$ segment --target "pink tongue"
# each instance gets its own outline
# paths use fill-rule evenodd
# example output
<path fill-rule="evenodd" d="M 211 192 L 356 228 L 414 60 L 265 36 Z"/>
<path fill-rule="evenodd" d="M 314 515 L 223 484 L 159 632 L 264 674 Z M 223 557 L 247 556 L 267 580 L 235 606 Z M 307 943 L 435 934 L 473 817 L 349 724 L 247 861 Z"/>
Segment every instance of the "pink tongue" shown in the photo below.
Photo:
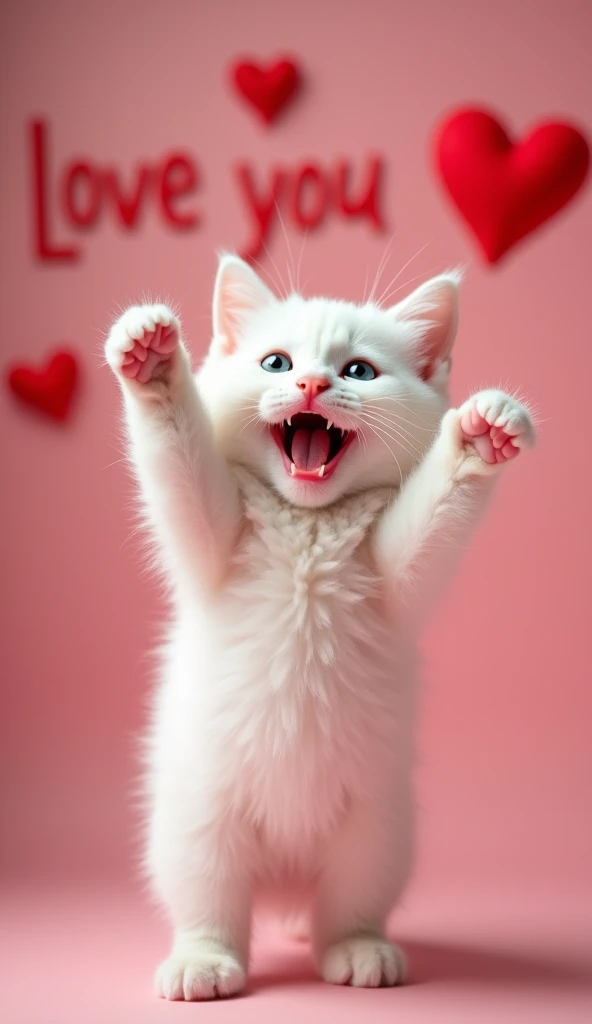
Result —
<path fill-rule="evenodd" d="M 330 440 L 328 431 L 323 429 L 317 429 L 312 432 L 301 428 L 296 430 L 292 442 L 292 459 L 298 470 L 317 470 L 327 461 L 330 447 Z"/>

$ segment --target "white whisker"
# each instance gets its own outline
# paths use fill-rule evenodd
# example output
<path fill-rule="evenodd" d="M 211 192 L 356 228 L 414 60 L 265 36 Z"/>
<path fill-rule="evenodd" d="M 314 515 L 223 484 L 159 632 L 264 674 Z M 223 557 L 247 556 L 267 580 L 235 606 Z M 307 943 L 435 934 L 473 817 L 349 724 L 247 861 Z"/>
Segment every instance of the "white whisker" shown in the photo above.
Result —
<path fill-rule="evenodd" d="M 395 454 L 390 447 L 386 441 L 370 423 L 366 424 L 385 445 L 390 453 L 393 457 L 397 465 L 399 473 L 400 478 L 402 481 L 403 476 L 400 464 Z"/>
<path fill-rule="evenodd" d="M 373 425 L 377 430 L 395 442 L 414 459 L 421 458 L 425 452 L 427 447 L 417 448 L 413 445 L 411 450 L 403 441 L 411 441 L 406 435 L 397 431 L 395 434 L 390 433 L 383 425 L 376 421 L 372 421 L 362 416 L 363 421 L 369 426 Z"/>
<path fill-rule="evenodd" d="M 371 333 L 372 328 L 368 327 L 360 332 L 355 333 L 352 339 L 352 345 L 359 344 L 367 338 Z"/>
<path fill-rule="evenodd" d="M 247 419 L 246 421 L 238 432 L 239 435 L 243 433 L 245 429 L 246 429 L 253 423 L 257 421 L 262 423 L 264 422 L 261 418 L 260 414 L 256 412 L 256 414 Z"/>
<path fill-rule="evenodd" d="M 368 443 L 366 438 L 361 427 L 356 427 L 356 432 L 362 443 L 363 449 L 366 454 L 368 450 Z"/>
<path fill-rule="evenodd" d="M 387 245 L 379 263 L 371 291 L 367 299 L 364 295 L 363 305 L 371 303 L 373 300 L 375 292 L 380 280 L 380 278 L 387 263 L 394 240 L 397 234 L 396 230 L 392 235 Z"/>
<path fill-rule="evenodd" d="M 371 409 L 373 410 L 366 410 L 373 415 L 376 415 L 388 425 L 397 426 L 403 423 L 405 423 L 417 430 L 434 435 L 436 428 L 427 427 L 423 427 L 411 420 L 398 414 L 394 417 L 389 416 L 384 410 Z"/>
<path fill-rule="evenodd" d="M 436 267 L 432 267 L 427 270 L 415 276 L 393 289 L 391 288 L 386 295 L 381 296 L 380 304 L 385 305 L 391 302 L 394 296 L 399 292 L 419 280 L 426 279 L 431 275 L 435 273 L 437 269 Z"/>
<path fill-rule="evenodd" d="M 274 258 L 269 248 L 265 242 L 263 242 L 263 247 L 269 258 L 276 272 L 281 283 L 280 297 L 285 301 L 289 296 L 290 292 L 289 288 L 285 283 Z"/>
<path fill-rule="evenodd" d="M 429 426 L 429 421 L 422 417 L 414 408 L 410 408 L 408 404 L 399 396 L 385 396 L 382 398 L 375 398 L 365 399 L 364 405 L 380 402 L 393 402 L 400 406 L 408 412 L 414 413 L 421 421 Z M 408 397 L 413 399 L 414 402 L 421 401 L 426 403 L 431 400 L 431 399 L 426 396 L 412 395 L 409 391 Z"/>
<path fill-rule="evenodd" d="M 287 256 L 286 266 L 291 292 L 292 294 L 296 291 L 293 275 L 295 273 L 295 269 L 293 255 L 285 225 L 277 200 L 274 200 L 276 211 L 282 230 L 286 244 Z"/>
<path fill-rule="evenodd" d="M 274 269 L 277 275 L 277 279 L 270 274 L 268 269 L 258 260 L 254 257 L 250 257 L 250 261 L 255 264 L 261 271 L 264 276 L 268 277 L 279 296 L 283 298 L 287 298 L 288 292 L 279 272 L 277 265 L 265 243 L 263 243 L 263 247 L 267 253 Z"/>
<path fill-rule="evenodd" d="M 376 305 L 381 306 L 382 302 L 382 296 L 391 289 L 393 284 L 394 284 L 404 271 L 426 248 L 433 240 L 433 238 L 431 238 L 407 261 L 391 281 L 388 286 L 383 292 L 381 297 L 377 300 Z"/>
<path fill-rule="evenodd" d="M 107 470 L 114 466 L 126 463 L 129 463 L 130 459 L 124 455 L 122 458 L 118 459 L 107 465 L 101 468 L 101 472 Z"/>
<path fill-rule="evenodd" d="M 301 245 L 297 266 L 296 271 L 296 289 L 299 294 L 302 294 L 300 287 L 300 279 L 301 265 L 306 241 L 307 241 L 309 229 L 307 225 Z"/>
<path fill-rule="evenodd" d="M 414 447 L 414 439 L 409 431 L 391 420 L 385 419 L 379 415 L 366 411 L 364 416 L 376 424 L 393 431 L 408 442 Z M 417 438 L 418 443 L 421 447 L 422 451 L 426 446 Z"/>

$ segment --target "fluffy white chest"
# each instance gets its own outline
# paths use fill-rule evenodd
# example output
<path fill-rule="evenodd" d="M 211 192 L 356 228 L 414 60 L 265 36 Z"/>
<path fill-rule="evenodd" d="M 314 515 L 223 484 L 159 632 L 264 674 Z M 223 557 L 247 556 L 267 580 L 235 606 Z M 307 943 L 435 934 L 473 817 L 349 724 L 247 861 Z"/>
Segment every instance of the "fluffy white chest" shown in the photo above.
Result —
<path fill-rule="evenodd" d="M 354 789 L 368 786 L 373 761 L 369 751 L 393 747 L 397 700 L 396 665 L 392 629 L 383 615 L 380 578 L 370 553 L 369 532 L 388 496 L 385 491 L 366 493 L 325 511 L 292 508 L 250 477 L 240 473 L 248 525 L 226 592 L 207 622 L 210 667 L 216 679 L 211 681 L 215 709 L 228 749 L 232 749 L 235 774 L 231 781 L 234 797 L 275 844 L 299 832 L 299 842 L 330 827 Z"/>
<path fill-rule="evenodd" d="M 233 608 L 239 631 L 238 644 L 263 657 L 265 682 L 269 690 L 309 693 L 326 702 L 344 674 L 350 675 L 358 668 L 363 669 L 372 635 L 383 628 L 380 594 L 380 579 L 369 550 L 369 531 L 388 497 L 384 489 L 357 496 L 326 510 L 314 510 L 291 507 L 248 475 L 241 472 L 240 477 L 249 528 L 239 553 L 226 596 L 225 613 Z"/>

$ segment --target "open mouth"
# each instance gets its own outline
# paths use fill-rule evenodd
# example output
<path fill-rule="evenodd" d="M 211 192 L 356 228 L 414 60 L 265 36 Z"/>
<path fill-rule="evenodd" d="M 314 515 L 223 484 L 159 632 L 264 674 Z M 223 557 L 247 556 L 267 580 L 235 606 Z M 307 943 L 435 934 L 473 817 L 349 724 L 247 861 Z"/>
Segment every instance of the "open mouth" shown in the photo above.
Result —
<path fill-rule="evenodd" d="M 317 482 L 327 479 L 335 469 L 347 449 L 355 439 L 355 432 L 341 429 L 330 424 L 328 420 L 321 416 L 313 413 L 298 413 L 290 419 L 271 426 L 271 433 L 283 457 L 285 466 L 292 478 Z"/>

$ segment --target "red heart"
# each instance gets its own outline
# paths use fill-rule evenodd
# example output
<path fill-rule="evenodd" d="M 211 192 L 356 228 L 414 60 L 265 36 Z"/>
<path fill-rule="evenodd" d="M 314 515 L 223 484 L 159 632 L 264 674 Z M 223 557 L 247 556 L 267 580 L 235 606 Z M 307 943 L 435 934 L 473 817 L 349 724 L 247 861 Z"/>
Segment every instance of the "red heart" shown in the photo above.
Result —
<path fill-rule="evenodd" d="M 587 175 L 589 160 L 589 146 L 582 134 L 568 124 L 554 123 L 541 124 L 523 141 L 513 142 L 501 124 L 488 112 L 467 108 L 447 119 L 436 136 L 436 162 L 443 181 L 458 209 L 474 232 L 489 262 L 494 264 L 513 246 L 564 207 L 581 187 Z"/>
<path fill-rule="evenodd" d="M 290 60 L 284 59 L 266 68 L 249 62 L 239 62 L 234 65 L 232 71 L 234 83 L 240 92 L 259 112 L 268 125 L 273 121 L 298 90 L 301 84 L 301 75 L 297 66 Z"/>
<path fill-rule="evenodd" d="M 28 404 L 56 419 L 63 420 L 68 415 L 78 376 L 77 362 L 71 353 L 61 350 L 53 356 L 43 370 L 37 370 L 24 365 L 13 367 L 8 373 L 8 383 L 13 393 Z"/>

